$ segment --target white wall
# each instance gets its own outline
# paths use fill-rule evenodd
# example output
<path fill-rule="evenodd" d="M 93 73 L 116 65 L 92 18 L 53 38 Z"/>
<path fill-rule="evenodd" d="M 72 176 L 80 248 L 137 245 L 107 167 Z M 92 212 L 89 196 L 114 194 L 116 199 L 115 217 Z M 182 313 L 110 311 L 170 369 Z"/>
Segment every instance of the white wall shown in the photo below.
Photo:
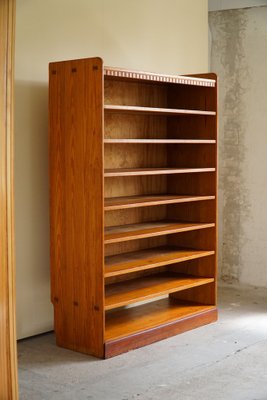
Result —
<path fill-rule="evenodd" d="M 220 225 L 220 267 L 221 277 L 225 282 L 267 287 L 267 211 L 266 207 L 267 195 L 267 159 L 266 155 L 267 139 L 267 54 L 266 50 L 267 36 L 267 7 L 238 10 L 211 12 L 209 18 L 212 37 L 211 56 L 211 68 L 219 75 L 219 123 L 220 127 L 219 142 L 219 171 Z"/>
<path fill-rule="evenodd" d="M 52 61 L 95 56 L 101 56 L 107 65 L 169 73 L 186 73 L 205 72 L 208 68 L 208 23 L 207 0 L 135 0 L 17 0 L 15 115 L 15 136 L 16 142 L 15 165 L 16 247 L 17 271 L 17 314 L 18 338 L 24 337 L 52 329 L 52 308 L 49 297 L 49 238 L 48 181 L 47 94 L 48 63 Z"/>

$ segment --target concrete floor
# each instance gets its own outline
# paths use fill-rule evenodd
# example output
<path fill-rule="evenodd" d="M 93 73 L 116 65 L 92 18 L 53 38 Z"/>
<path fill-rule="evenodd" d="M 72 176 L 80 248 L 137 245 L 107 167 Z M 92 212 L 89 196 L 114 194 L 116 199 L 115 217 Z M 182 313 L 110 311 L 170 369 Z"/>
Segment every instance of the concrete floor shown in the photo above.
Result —
<path fill-rule="evenodd" d="M 20 400 L 83 400 L 87 399 L 100 400 L 214 400 L 267 400 L 267 289 L 245 289 L 221 288 L 219 292 L 220 313 L 218 322 L 116 357 L 105 361 L 100 360 L 56 347 L 54 335 L 49 334 L 21 341 L 18 346 L 19 362 Z"/>

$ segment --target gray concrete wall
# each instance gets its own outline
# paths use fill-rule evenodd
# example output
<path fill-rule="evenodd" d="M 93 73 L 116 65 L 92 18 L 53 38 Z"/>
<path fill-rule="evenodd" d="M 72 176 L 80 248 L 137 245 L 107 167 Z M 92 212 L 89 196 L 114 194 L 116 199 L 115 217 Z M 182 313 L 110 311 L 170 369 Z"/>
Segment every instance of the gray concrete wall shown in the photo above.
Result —
<path fill-rule="evenodd" d="M 267 133 L 267 7 L 211 12 L 209 18 L 211 37 L 211 70 L 217 73 L 219 77 L 219 216 L 220 223 L 219 232 L 219 269 L 221 279 L 229 283 L 236 283 L 249 284 L 257 286 L 267 286 Z"/>
<path fill-rule="evenodd" d="M 237 9 L 253 7 L 267 5 L 267 0 L 208 0 L 208 5 L 209 11 L 215 11 L 231 9 Z"/>

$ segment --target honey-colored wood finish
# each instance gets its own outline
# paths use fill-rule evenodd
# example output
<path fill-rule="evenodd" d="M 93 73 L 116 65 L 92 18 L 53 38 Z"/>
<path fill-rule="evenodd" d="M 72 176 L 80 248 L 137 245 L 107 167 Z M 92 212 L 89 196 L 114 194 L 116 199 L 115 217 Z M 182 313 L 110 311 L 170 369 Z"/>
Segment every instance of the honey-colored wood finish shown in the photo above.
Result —
<path fill-rule="evenodd" d="M 134 307 L 116 310 L 106 313 L 106 331 L 105 338 L 107 341 L 121 338 L 130 334 L 135 334 L 145 329 L 150 329 L 156 327 L 157 325 L 171 323 L 179 318 L 188 317 L 191 315 L 200 311 L 208 310 L 215 307 L 209 307 L 193 303 L 182 301 L 176 301 L 166 298 L 151 302 Z"/>
<path fill-rule="evenodd" d="M 103 66 L 100 58 L 86 60 L 54 63 L 50 64 L 49 100 L 50 104 L 50 184 L 51 236 L 51 297 L 55 313 L 55 328 L 57 343 L 61 346 L 97 356 L 103 357 L 104 324 L 104 294 L 103 271 L 104 260 L 103 241 L 103 78 Z M 90 117 L 87 116 L 90 109 Z"/>
<path fill-rule="evenodd" d="M 182 196 L 176 195 L 178 196 L 172 195 L 150 195 L 146 196 L 134 196 L 114 198 L 106 198 L 104 207 L 105 211 L 109 211 L 116 210 L 131 208 L 144 207 L 156 205 L 171 204 L 200 201 L 211 200 L 215 199 L 215 196 Z"/>
<path fill-rule="evenodd" d="M 53 63 L 50 67 L 51 234 L 52 239 L 51 252 L 52 298 L 55 309 L 55 321 L 57 341 L 60 345 L 106 358 L 208 323 L 216 320 L 217 202 L 217 80 L 215 75 L 187 77 L 140 72 L 108 67 L 98 68 L 99 58 Z M 90 67 L 86 75 L 82 72 L 86 64 Z M 138 305 L 148 299 L 150 304 Z M 168 298 L 158 300 L 161 295 Z"/>
<path fill-rule="evenodd" d="M 18 396 L 17 369 L 16 333 L 15 320 L 15 276 L 14 253 L 14 208 L 13 204 L 14 198 L 13 187 L 13 98 L 14 65 L 15 21 L 15 0 L 2 0 L 0 3 L 0 35 L 1 39 L 0 54 L 0 90 L 1 94 L 0 99 L 0 150 L 1 154 L 0 181 L 0 241 L 1 245 L 0 276 L 0 399 L 7 400 L 16 400 Z"/>
<path fill-rule="evenodd" d="M 206 251 L 186 249 L 181 249 L 168 246 L 160 247 L 142 250 L 130 253 L 125 253 L 113 256 L 105 257 L 105 277 L 108 277 L 126 274 L 134 272 L 162 266 L 166 265 L 175 264 L 179 262 L 182 262 L 209 256 L 214 254 L 214 251 Z"/>
<path fill-rule="evenodd" d="M 142 277 L 142 279 L 137 278 L 122 282 L 112 284 L 106 286 L 105 309 L 108 310 L 128 305 L 129 304 L 145 300 L 167 294 L 176 292 L 198 286 L 213 282 L 214 278 L 198 278 L 188 275 L 182 275 L 167 273 L 166 274 L 162 273 L 154 276 Z"/>
<path fill-rule="evenodd" d="M 173 233 L 189 231 L 193 230 L 211 228 L 216 225 L 213 223 L 206 224 L 190 223 L 190 224 L 173 221 L 161 221 L 159 222 L 154 222 L 130 225 L 117 226 L 113 227 L 107 227 L 105 230 L 105 244 L 125 241 L 130 240 L 139 239 L 156 236 L 173 234 Z"/>
<path fill-rule="evenodd" d="M 217 311 L 215 306 L 201 305 L 196 303 L 181 301 L 174 302 L 172 299 L 163 299 L 143 305 L 108 313 L 106 319 L 106 329 L 105 358 L 109 358 L 127 351 L 138 348 L 192 329 L 208 324 L 217 320 Z"/>

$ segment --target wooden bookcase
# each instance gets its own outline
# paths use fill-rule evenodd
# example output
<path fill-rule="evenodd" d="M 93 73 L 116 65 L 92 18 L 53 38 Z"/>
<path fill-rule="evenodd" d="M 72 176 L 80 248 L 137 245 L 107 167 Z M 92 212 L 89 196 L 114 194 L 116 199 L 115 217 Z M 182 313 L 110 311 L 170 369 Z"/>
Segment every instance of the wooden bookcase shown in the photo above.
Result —
<path fill-rule="evenodd" d="M 103 358 L 107 358 L 217 320 L 216 295 L 217 212 L 217 84 L 215 74 L 195 75 L 190 77 L 164 75 L 106 67 L 100 58 L 83 59 L 51 63 L 49 67 L 50 172 L 51 262 L 51 299 L 54 306 L 57 345 Z"/>

